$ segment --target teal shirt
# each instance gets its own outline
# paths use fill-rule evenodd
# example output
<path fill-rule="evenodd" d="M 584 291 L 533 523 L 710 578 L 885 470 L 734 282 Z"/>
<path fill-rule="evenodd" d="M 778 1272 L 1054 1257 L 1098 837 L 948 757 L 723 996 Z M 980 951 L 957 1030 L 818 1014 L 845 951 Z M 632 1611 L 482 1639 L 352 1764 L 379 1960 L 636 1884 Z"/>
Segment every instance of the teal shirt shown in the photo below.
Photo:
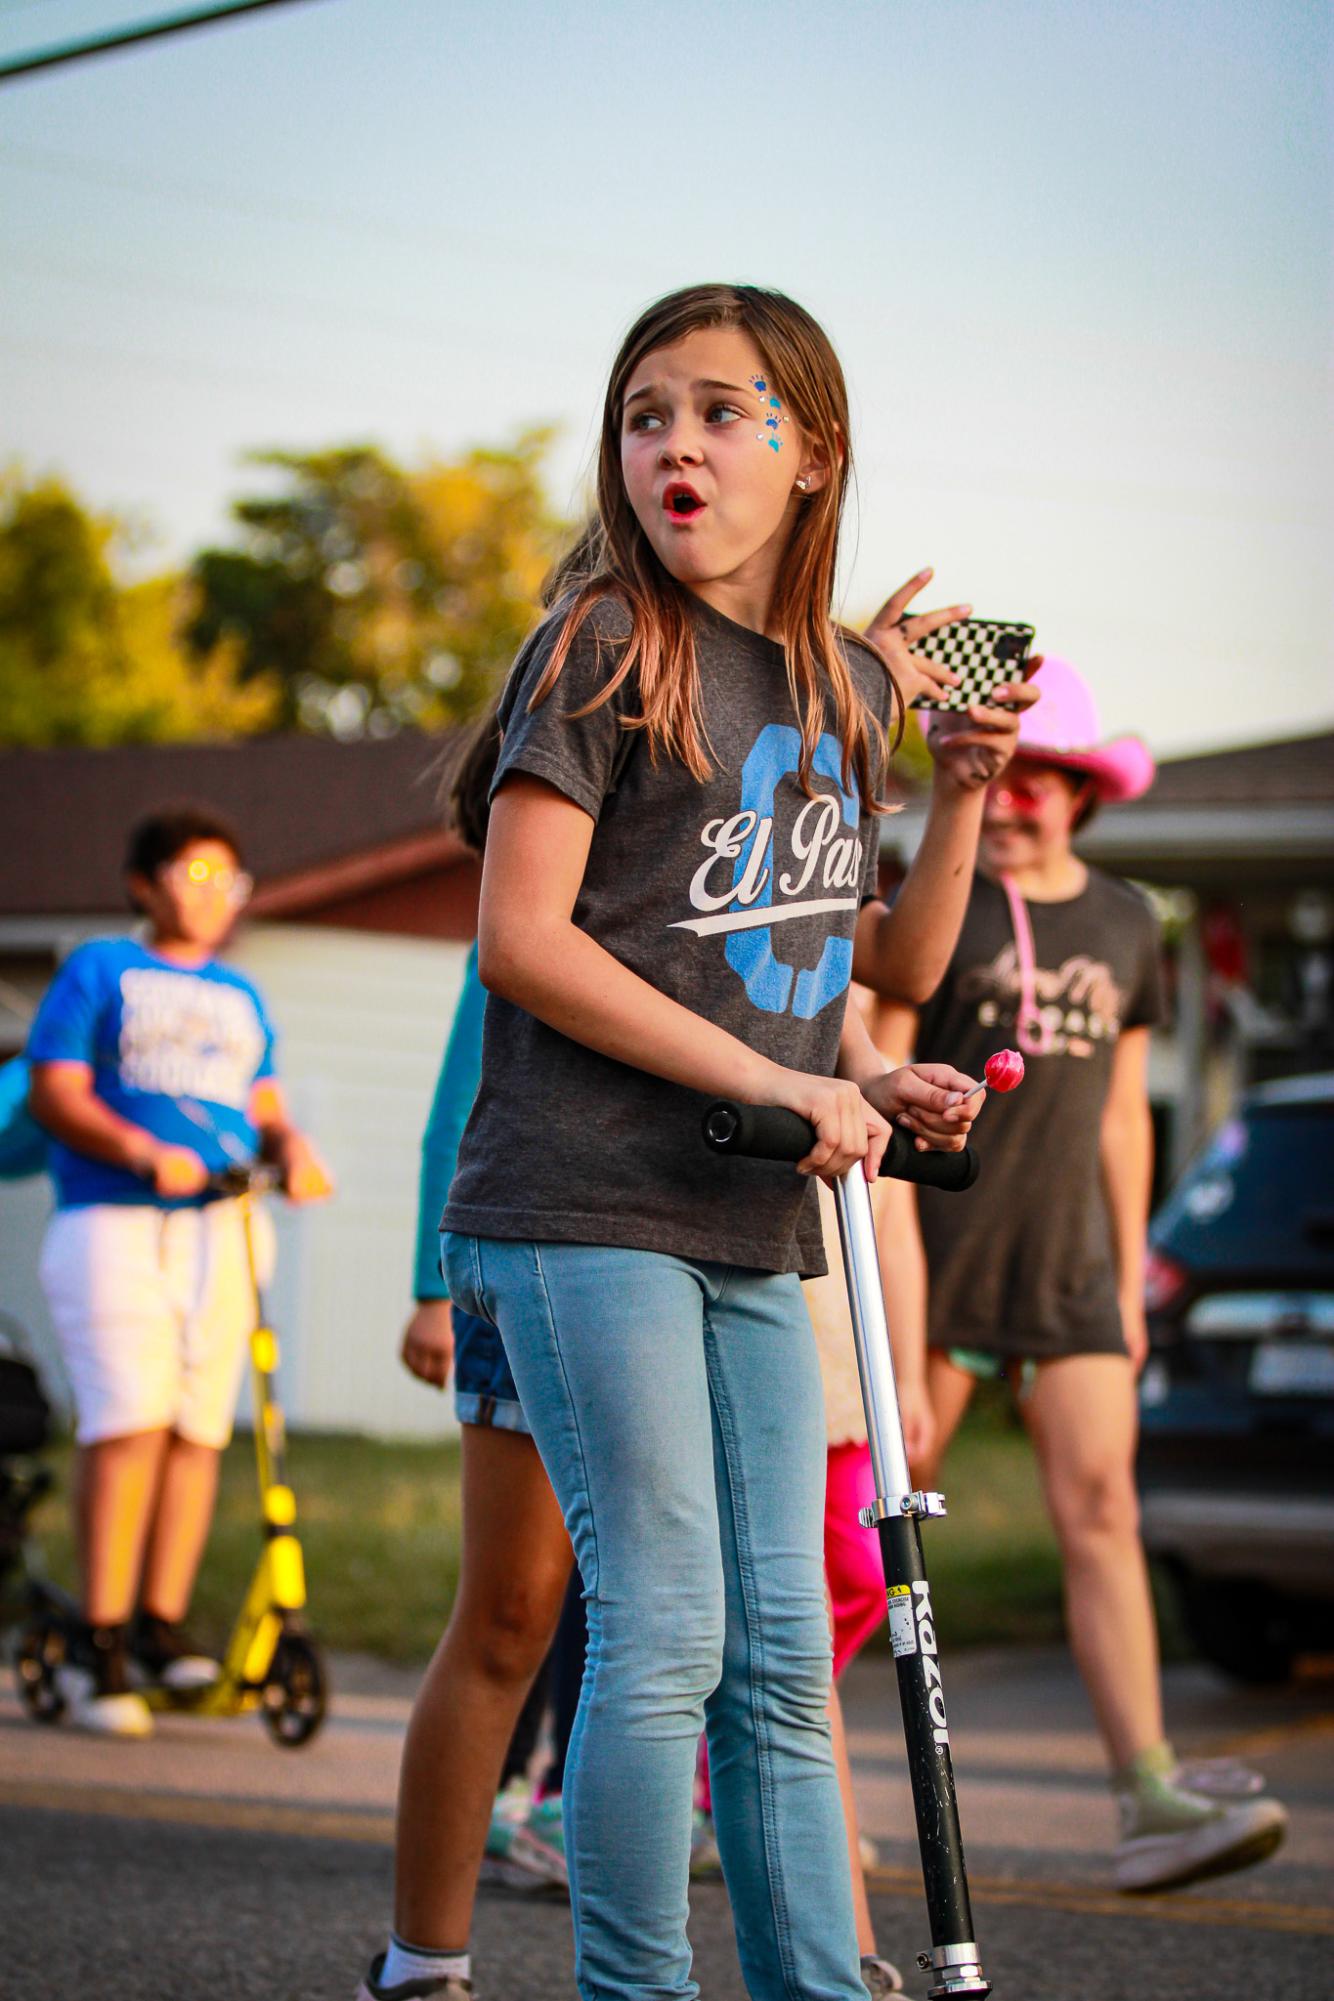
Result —
<path fill-rule="evenodd" d="M 0 1179 L 16 1179 L 44 1172 L 47 1165 L 47 1135 L 32 1117 L 28 1107 L 30 1067 L 24 1059 L 17 1057 L 0 1064 Z"/>
<path fill-rule="evenodd" d="M 414 1295 L 418 1301 L 449 1298 L 439 1264 L 439 1224 L 456 1166 L 460 1142 L 480 1082 L 486 993 L 478 974 L 476 942 L 467 959 L 463 984 L 445 1051 L 422 1144 L 419 1186 Z"/>

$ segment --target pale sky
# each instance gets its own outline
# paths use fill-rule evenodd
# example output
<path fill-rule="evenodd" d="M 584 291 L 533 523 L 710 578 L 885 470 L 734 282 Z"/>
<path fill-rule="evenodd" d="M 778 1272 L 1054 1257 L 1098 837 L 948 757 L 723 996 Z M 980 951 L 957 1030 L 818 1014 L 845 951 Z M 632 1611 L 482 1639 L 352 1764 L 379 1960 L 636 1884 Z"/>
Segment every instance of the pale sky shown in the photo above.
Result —
<path fill-rule="evenodd" d="M 1254 740 L 1334 722 L 1334 396 L 1334 9 L 1313 0 L 825 0 L 533 5 L 533 0 L 308 0 L 201 33 L 9 85 L 0 92 L 0 248 L 7 306 L 0 332 L 0 455 L 67 475 L 87 499 L 151 522 L 163 562 L 226 534 L 226 502 L 254 480 L 238 463 L 247 448 L 377 441 L 402 456 L 499 441 L 534 421 L 560 425 L 552 497 L 572 506 L 589 456 L 608 361 L 628 320 L 657 293 L 698 279 L 737 278 L 785 288 L 819 315 L 841 353 L 853 393 L 858 493 L 846 549 L 844 610 L 862 615 L 922 563 L 938 567 L 931 603 L 970 598 L 979 613 L 1026 620 L 1092 678 L 1108 730 L 1139 730 L 1160 754 Z M 177 11 L 173 0 L 0 0 L 0 52 L 10 53 Z"/>

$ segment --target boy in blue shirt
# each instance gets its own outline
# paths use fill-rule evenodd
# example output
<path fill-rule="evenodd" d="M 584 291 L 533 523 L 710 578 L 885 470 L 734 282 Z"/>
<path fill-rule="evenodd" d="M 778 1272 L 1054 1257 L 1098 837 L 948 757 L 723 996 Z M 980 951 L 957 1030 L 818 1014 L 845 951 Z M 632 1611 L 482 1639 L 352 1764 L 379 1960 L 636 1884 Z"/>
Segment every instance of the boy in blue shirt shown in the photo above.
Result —
<path fill-rule="evenodd" d="M 186 804 L 154 814 L 133 829 L 124 868 L 129 899 L 146 919 L 146 937 L 91 940 L 65 960 L 44 999 L 28 1039 L 32 1111 L 48 1132 L 57 1206 L 43 1246 L 40 1272 L 75 1399 L 78 1449 L 76 1508 L 85 1630 L 61 1679 L 72 1721 L 100 1732 L 145 1736 L 151 1713 L 128 1681 L 127 1651 L 150 1678 L 181 1689 L 214 1679 L 218 1667 L 190 1646 L 181 1629 L 213 1514 L 221 1450 L 228 1441 L 254 1304 L 238 1205 L 209 1193 L 211 1175 L 261 1155 L 277 1164 L 290 1200 L 305 1203 L 330 1193 L 331 1179 L 311 1144 L 292 1126 L 273 1064 L 274 1034 L 255 986 L 215 957 L 251 892 L 236 834 L 212 812 Z"/>

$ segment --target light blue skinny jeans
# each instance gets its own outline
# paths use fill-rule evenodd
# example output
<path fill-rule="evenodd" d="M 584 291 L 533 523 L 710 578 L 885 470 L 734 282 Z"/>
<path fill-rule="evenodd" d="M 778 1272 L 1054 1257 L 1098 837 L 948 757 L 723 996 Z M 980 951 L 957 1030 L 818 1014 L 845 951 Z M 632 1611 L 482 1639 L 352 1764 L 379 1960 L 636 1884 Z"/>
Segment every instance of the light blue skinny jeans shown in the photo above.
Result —
<path fill-rule="evenodd" d="M 699 1732 L 707 1728 L 716 1835 L 730 1895 L 743 1974 L 751 2001 L 862 2001 L 846 1841 L 826 1715 L 832 1656 L 821 1556 L 826 1445 L 819 1371 L 799 1280 L 653 1252 L 450 1236 L 444 1238 L 444 1270 L 453 1300 L 499 1325 L 520 1398 L 571 1534 L 588 1604 L 588 1660 L 567 1766 L 564 1807 L 580 1995 L 584 2001 L 692 2001 L 698 1994 L 686 1932 L 693 1786 Z"/>

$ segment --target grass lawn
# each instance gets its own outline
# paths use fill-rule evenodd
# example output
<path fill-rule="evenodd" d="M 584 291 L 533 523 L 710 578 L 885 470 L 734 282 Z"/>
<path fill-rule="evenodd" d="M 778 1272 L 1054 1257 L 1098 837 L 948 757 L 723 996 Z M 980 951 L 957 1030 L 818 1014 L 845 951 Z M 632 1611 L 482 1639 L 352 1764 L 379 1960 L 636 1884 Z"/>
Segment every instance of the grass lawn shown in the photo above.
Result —
<path fill-rule="evenodd" d="M 289 1443 L 289 1474 L 297 1496 L 313 1623 L 327 1645 L 406 1663 L 425 1661 L 439 1636 L 457 1581 L 459 1522 L 458 1444 L 389 1444 L 354 1435 L 296 1435 Z M 942 1639 L 946 1647 L 1058 1639 L 1062 1630 L 1059 1568 L 1055 1543 L 1042 1511 L 1031 1452 L 1010 1414 L 1003 1392 L 985 1388 L 976 1398 L 945 1470 L 949 1518 L 925 1525 L 925 1545 Z M 240 1433 L 226 1455 L 217 1519 L 199 1584 L 193 1623 L 201 1640 L 219 1645 L 240 1602 L 256 1554 L 258 1517 L 251 1438 Z M 73 1581 L 66 1500 L 71 1456 L 63 1446 L 54 1455 L 59 1490 L 39 1513 L 37 1529 L 48 1565 L 60 1582 Z"/>
<path fill-rule="evenodd" d="M 306 1434 L 289 1439 L 288 1476 L 297 1496 L 299 1529 L 305 1554 L 311 1623 L 329 1647 L 370 1652 L 396 1662 L 424 1662 L 437 1641 L 456 1585 L 460 1519 L 457 1444 L 386 1443 L 356 1435 Z M 252 1437 L 239 1432 L 224 1457 L 218 1513 L 198 1585 L 190 1626 L 202 1642 L 220 1646 L 240 1604 L 257 1556 L 259 1513 Z M 62 1445 L 53 1456 L 59 1492 L 38 1511 L 37 1530 L 48 1567 L 58 1582 L 73 1583 L 73 1555 L 67 1504 L 71 1451 Z"/>
<path fill-rule="evenodd" d="M 1053 1640 L 1062 1635 L 1060 1567 L 1056 1543 L 1043 1509 L 1033 1454 L 1002 1387 L 980 1384 L 940 1476 L 948 1508 L 947 1518 L 923 1524 L 923 1541 L 942 1647 Z"/>

